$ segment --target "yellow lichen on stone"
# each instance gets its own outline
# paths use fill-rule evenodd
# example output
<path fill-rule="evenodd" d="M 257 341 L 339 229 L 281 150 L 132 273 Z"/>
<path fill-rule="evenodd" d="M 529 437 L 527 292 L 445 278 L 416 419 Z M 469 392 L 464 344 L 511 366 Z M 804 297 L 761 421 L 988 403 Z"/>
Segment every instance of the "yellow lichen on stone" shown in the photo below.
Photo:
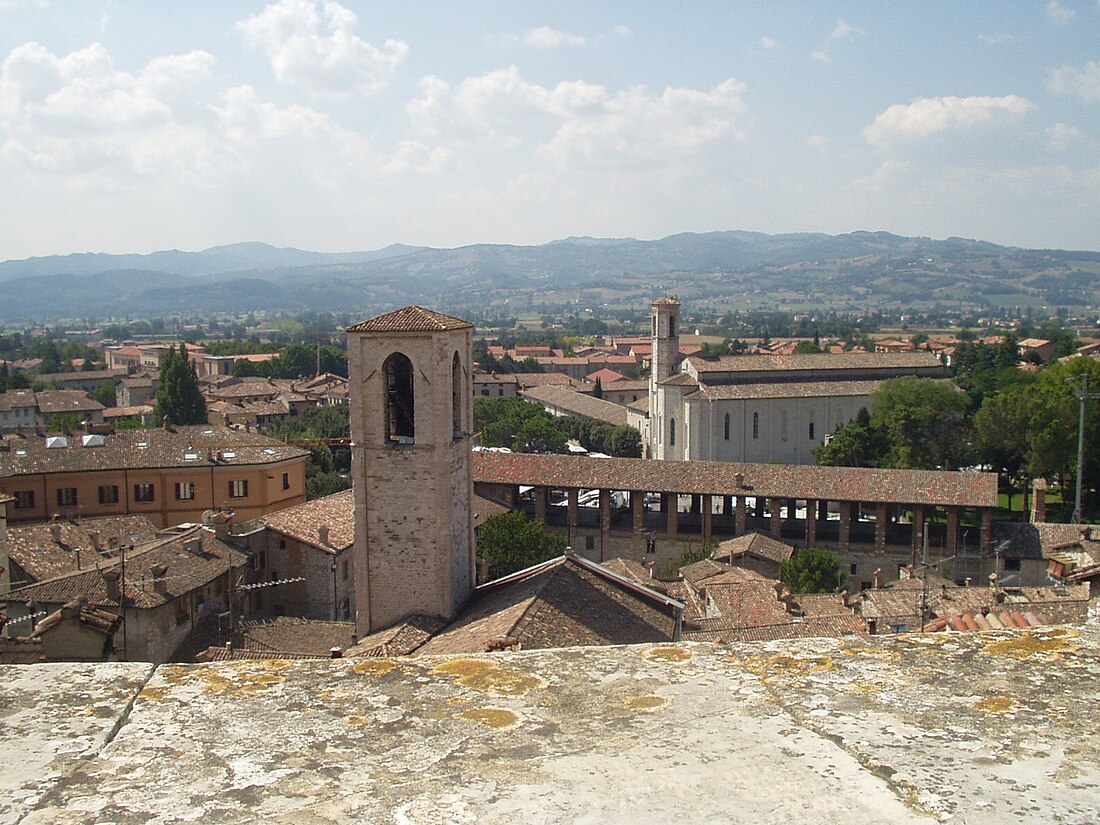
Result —
<path fill-rule="evenodd" d="M 461 713 L 460 717 L 472 720 L 487 727 L 498 729 L 514 726 L 519 723 L 519 717 L 511 711 L 497 708 L 472 708 Z"/>
<path fill-rule="evenodd" d="M 839 651 L 839 655 L 859 656 L 871 656 L 896 661 L 900 658 L 900 654 L 897 650 L 857 645 L 846 647 L 841 647 Z"/>
<path fill-rule="evenodd" d="M 242 697 L 260 694 L 285 681 L 285 677 L 277 673 L 267 672 L 267 668 L 257 670 L 231 672 L 232 679 L 215 670 L 207 670 L 204 675 L 204 691 L 214 695 L 237 696 Z M 270 668 L 276 670 L 282 668 Z"/>
<path fill-rule="evenodd" d="M 803 657 L 779 654 L 768 657 L 753 655 L 742 659 L 730 656 L 727 662 L 757 676 L 766 682 L 771 676 L 804 677 L 816 672 L 831 671 L 836 669 L 833 656 L 815 656 Z"/>
<path fill-rule="evenodd" d="M 627 710 L 638 712 L 652 712 L 666 703 L 665 699 L 659 696 L 653 695 L 641 695 L 624 698 L 623 704 Z"/>
<path fill-rule="evenodd" d="M 159 686 L 145 686 L 139 694 L 140 699 L 155 701 L 162 701 L 167 698 L 170 692 L 169 687 Z"/>
<path fill-rule="evenodd" d="M 642 652 L 642 656 L 647 659 L 657 661 L 669 663 L 683 663 L 691 660 L 692 656 L 691 652 L 681 647 L 669 646 L 660 646 L 647 649 Z"/>
<path fill-rule="evenodd" d="M 369 724 L 369 719 L 361 715 L 353 714 L 344 717 L 344 722 L 350 727 L 362 727 Z"/>
<path fill-rule="evenodd" d="M 982 712 L 993 713 L 1008 713 L 1014 711 L 1018 704 L 1008 696 L 990 696 L 982 699 L 974 704 L 974 709 Z"/>
<path fill-rule="evenodd" d="M 393 660 L 387 659 L 366 658 L 359 661 L 352 667 L 355 673 L 362 675 L 371 675 L 380 676 L 391 672 L 399 666 Z"/>
<path fill-rule="evenodd" d="M 483 692 L 492 692 L 505 695 L 521 695 L 541 686 L 541 682 L 538 678 L 501 665 L 491 660 L 464 658 L 456 658 L 441 663 L 435 666 L 432 672 L 451 676 L 461 685 Z"/>
<path fill-rule="evenodd" d="M 1079 637 L 1079 632 L 1067 628 L 1054 628 L 1025 632 L 1011 638 L 1003 639 L 987 644 L 983 649 L 984 653 L 1024 660 L 1038 655 L 1055 660 L 1061 659 L 1062 655 L 1075 653 L 1080 649 L 1080 645 L 1069 640 Z"/>

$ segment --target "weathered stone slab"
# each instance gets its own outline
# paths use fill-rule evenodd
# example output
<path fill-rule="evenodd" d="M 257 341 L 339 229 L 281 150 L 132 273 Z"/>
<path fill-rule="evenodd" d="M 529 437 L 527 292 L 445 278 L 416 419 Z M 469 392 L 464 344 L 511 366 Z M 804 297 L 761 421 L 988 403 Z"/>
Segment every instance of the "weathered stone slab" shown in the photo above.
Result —
<path fill-rule="evenodd" d="M 967 822 L 1092 822 L 1100 805 L 1100 722 L 1094 713 L 1100 628 L 1071 629 L 787 642 L 726 648 L 699 644 L 561 650 L 439 659 L 240 662 L 158 668 L 138 697 L 122 729 L 101 752 L 85 749 L 81 769 L 56 778 L 52 793 L 41 794 L 25 823 L 247 822 L 548 823 L 633 823 L 659 821 L 774 823 L 848 821 L 864 823 Z"/>

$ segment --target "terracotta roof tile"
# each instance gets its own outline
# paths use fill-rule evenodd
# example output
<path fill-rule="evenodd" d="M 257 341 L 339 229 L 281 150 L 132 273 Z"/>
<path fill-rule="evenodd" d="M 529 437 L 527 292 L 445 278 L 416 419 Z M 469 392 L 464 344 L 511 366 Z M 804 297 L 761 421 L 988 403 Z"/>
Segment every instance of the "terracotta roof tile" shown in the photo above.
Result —
<path fill-rule="evenodd" d="M 626 409 L 621 405 L 600 399 L 562 387 L 547 385 L 546 386 L 532 387 L 523 391 L 523 396 L 538 402 L 552 406 L 569 413 L 602 421 L 615 425 L 625 425 L 627 421 Z"/>
<path fill-rule="evenodd" d="M 8 527 L 8 555 L 29 576 L 36 581 L 46 580 L 78 570 L 77 559 L 79 554 L 81 568 L 91 568 L 105 559 L 118 557 L 118 545 L 152 540 L 157 529 L 145 515 L 129 515 L 125 516 L 84 519 L 79 521 L 61 520 L 54 523 L 41 523 L 29 525 L 13 525 Z M 102 551 L 97 551 L 93 542 L 93 535 L 97 535 Z M 55 541 L 53 535 L 55 527 L 60 540 Z"/>
<path fill-rule="evenodd" d="M 908 369 L 941 367 L 939 360 L 934 355 L 927 353 L 849 353 L 832 354 L 794 354 L 786 356 L 766 355 L 725 356 L 713 361 L 696 358 L 689 358 L 690 366 L 699 374 L 731 372 L 774 371 L 794 371 L 809 370 L 818 371 L 868 369 Z"/>
<path fill-rule="evenodd" d="M 347 328 L 350 333 L 393 332 L 434 332 L 474 328 L 472 323 L 415 305 L 411 305 L 364 321 Z"/>
<path fill-rule="evenodd" d="M 714 560 L 732 563 L 736 559 L 740 559 L 747 555 L 769 560 L 781 564 L 791 558 L 794 548 L 790 545 L 763 534 L 754 531 L 745 535 L 721 542 L 716 549 L 713 555 Z"/>
<path fill-rule="evenodd" d="M 820 397 L 839 396 L 870 396 L 881 387 L 886 379 L 880 380 L 793 382 L 711 385 L 700 383 L 698 393 L 691 395 L 712 400 L 744 400 L 778 398 Z M 665 380 L 662 384 L 671 383 Z"/>
<path fill-rule="evenodd" d="M 332 554 L 339 553 L 353 544 L 355 524 L 353 491 L 350 489 L 296 505 L 264 516 L 260 519 L 272 530 Z M 321 541 L 319 529 L 326 526 L 329 532 L 327 544 Z"/>
<path fill-rule="evenodd" d="M 688 461 L 612 458 L 595 461 L 586 457 L 478 452 L 473 455 L 474 480 L 485 483 L 552 486 L 560 488 L 658 491 L 702 494 L 743 495 L 859 502 L 913 503 L 989 507 L 997 505 L 997 475 L 992 473 L 878 469 Z M 737 485 L 739 475 L 744 486 Z"/>

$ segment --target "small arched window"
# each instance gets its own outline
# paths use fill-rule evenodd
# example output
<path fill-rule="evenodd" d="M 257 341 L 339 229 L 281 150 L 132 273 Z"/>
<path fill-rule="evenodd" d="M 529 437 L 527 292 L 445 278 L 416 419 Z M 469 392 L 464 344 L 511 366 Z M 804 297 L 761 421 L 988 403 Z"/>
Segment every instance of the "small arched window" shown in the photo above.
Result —
<path fill-rule="evenodd" d="M 724 428 L 723 432 L 725 441 L 730 441 L 730 429 L 731 425 L 730 418 L 730 414 L 726 413 L 724 416 Z"/>
<path fill-rule="evenodd" d="M 412 443 L 415 434 L 414 415 L 413 367 L 409 358 L 400 352 L 394 352 L 383 363 L 384 388 L 385 430 L 384 434 L 386 442 Z"/>
<path fill-rule="evenodd" d="M 670 315 L 669 320 L 669 330 L 668 334 L 671 337 L 676 335 L 676 318 Z"/>
<path fill-rule="evenodd" d="M 752 439 L 759 439 L 759 413 L 754 411 L 752 419 Z"/>
<path fill-rule="evenodd" d="M 464 432 L 462 413 L 463 409 L 462 405 L 463 397 L 462 364 L 457 350 L 452 358 L 452 430 L 454 438 L 461 438 Z"/>
<path fill-rule="evenodd" d="M 788 415 L 786 410 L 782 410 L 780 417 L 780 436 L 781 440 L 786 441 L 788 436 Z"/>
<path fill-rule="evenodd" d="M 669 446 L 675 446 L 676 442 L 676 422 L 675 418 L 670 418 L 669 437 Z"/>

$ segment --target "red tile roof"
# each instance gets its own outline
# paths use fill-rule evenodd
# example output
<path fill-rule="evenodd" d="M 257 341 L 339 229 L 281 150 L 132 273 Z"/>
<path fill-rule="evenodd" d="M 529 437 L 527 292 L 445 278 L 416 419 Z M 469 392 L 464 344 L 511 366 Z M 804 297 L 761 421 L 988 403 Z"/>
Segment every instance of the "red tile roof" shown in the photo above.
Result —
<path fill-rule="evenodd" d="M 427 332 L 446 331 L 473 328 L 472 323 L 415 305 L 411 305 L 364 321 L 347 328 L 349 333 L 391 332 Z"/>
<path fill-rule="evenodd" d="M 595 461 L 586 457 L 478 452 L 473 455 L 474 481 L 486 483 L 551 486 L 561 488 L 679 492 L 689 494 L 743 495 L 856 502 L 913 503 L 983 507 L 997 506 L 997 474 L 991 473 L 806 466 L 612 458 Z"/>

